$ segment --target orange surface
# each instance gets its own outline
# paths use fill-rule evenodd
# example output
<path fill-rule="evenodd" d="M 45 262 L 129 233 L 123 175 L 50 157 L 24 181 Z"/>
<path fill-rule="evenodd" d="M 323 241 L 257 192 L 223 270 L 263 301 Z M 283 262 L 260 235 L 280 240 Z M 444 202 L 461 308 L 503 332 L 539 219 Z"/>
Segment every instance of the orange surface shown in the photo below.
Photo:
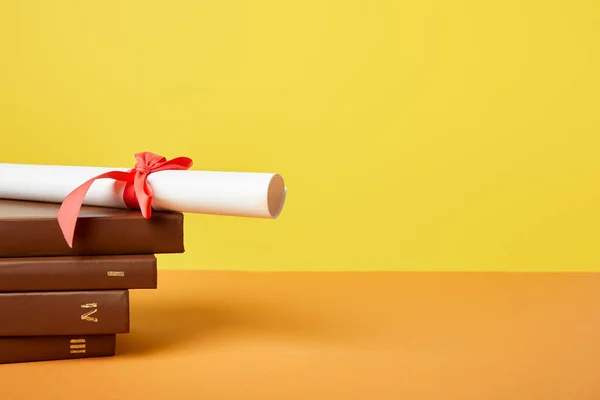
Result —
<path fill-rule="evenodd" d="M 108 400 L 131 399 L 261 399 L 390 399 L 493 400 L 497 399 L 600 400 L 600 274 L 416 273 L 281 273 L 161 271 L 158 290 L 132 292 L 132 333 L 118 337 L 118 356 L 103 359 L 0 365 L 0 399 L 97 399 Z"/>

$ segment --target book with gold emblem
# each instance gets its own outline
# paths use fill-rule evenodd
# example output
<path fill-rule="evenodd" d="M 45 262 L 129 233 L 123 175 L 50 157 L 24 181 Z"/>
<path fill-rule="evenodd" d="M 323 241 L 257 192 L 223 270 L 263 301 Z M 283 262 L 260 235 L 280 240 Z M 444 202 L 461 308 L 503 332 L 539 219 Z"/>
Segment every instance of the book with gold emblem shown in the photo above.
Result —
<path fill-rule="evenodd" d="M 147 255 L 82 256 L 0 258 L 0 292 L 64 291 L 131 289 L 157 289 L 157 258 L 151 254 Z"/>
<path fill-rule="evenodd" d="M 8 337 L 0 337 L 0 364 L 63 360 L 114 356 L 116 352 L 116 334 L 105 334 L 103 335 L 72 335 L 50 336 Z"/>
<path fill-rule="evenodd" d="M 0 293 L 0 337 L 15 336 L 43 336 L 117 334 L 128 333 L 130 328 L 129 290 L 99 290 L 97 291 L 72 291 Z"/>

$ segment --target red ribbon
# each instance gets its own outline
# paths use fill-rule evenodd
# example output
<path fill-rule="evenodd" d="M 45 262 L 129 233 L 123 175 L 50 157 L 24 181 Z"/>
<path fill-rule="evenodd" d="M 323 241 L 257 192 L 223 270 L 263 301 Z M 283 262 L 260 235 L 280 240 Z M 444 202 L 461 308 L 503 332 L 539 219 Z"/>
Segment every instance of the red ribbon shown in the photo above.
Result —
<path fill-rule="evenodd" d="M 69 193 L 64 200 L 58 212 L 58 222 L 69 247 L 73 248 L 73 237 L 78 216 L 85 197 L 93 182 L 99 179 L 114 179 L 118 181 L 126 182 L 123 194 L 123 199 L 127 207 L 133 209 L 140 209 L 144 218 L 151 218 L 153 190 L 147 181 L 147 177 L 150 173 L 166 170 L 188 170 L 193 164 L 192 159 L 185 157 L 180 157 L 169 160 L 161 156 L 148 152 L 134 154 L 137 162 L 134 168 L 126 172 L 120 171 L 109 171 L 90 179 Z"/>

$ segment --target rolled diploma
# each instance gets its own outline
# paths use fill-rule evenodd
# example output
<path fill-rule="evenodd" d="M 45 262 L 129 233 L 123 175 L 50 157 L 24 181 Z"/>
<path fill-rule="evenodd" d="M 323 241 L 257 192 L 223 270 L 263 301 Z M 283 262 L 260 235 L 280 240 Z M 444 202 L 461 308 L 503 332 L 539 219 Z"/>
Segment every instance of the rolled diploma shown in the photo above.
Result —
<path fill-rule="evenodd" d="M 281 176 L 273 173 L 204 171 L 186 170 L 168 170 L 151 173 L 147 179 L 154 192 L 152 208 L 158 211 L 165 211 L 265 218 L 273 219 L 278 217 L 284 205 L 287 189 Z M 61 203 L 70 192 L 89 179 L 108 171 L 129 171 L 129 168 L 118 168 L 0 163 L 0 198 L 6 199 Z M 112 179 L 98 179 L 93 183 L 84 200 L 84 205 L 119 208 L 127 208 L 123 200 L 124 182 L 118 182 Z"/>

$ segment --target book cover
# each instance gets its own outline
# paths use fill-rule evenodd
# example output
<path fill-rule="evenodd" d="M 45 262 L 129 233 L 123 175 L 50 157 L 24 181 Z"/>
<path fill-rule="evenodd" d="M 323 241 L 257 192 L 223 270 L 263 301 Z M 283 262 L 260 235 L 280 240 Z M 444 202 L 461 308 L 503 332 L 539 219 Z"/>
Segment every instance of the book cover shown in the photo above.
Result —
<path fill-rule="evenodd" d="M 15 337 L 0 337 L 0 364 L 76 359 L 98 357 L 107 357 L 114 356 L 116 352 L 116 334 L 108 334 L 106 335 L 83 335 L 45 336 Z"/>
<path fill-rule="evenodd" d="M 151 218 L 145 219 L 138 210 L 132 210 L 86 206 L 82 207 L 75 231 L 73 247 L 69 247 L 58 224 L 57 215 L 60 204 L 0 199 L 0 257 L 32 257 L 90 255 L 155 254 L 184 253 L 183 214 L 176 212 L 153 212 Z"/>
<path fill-rule="evenodd" d="M 157 261 L 155 255 L 120 255 L 118 256 L 79 256 L 43 257 L 0 258 L 0 292 L 58 291 L 104 290 L 121 289 L 157 289 Z"/>
<path fill-rule="evenodd" d="M 24 292 L 6 293 L 0 293 L 0 336 L 34 336 L 111 334 L 128 333 L 130 327 L 129 290 L 97 290 L 91 291 Z"/>

